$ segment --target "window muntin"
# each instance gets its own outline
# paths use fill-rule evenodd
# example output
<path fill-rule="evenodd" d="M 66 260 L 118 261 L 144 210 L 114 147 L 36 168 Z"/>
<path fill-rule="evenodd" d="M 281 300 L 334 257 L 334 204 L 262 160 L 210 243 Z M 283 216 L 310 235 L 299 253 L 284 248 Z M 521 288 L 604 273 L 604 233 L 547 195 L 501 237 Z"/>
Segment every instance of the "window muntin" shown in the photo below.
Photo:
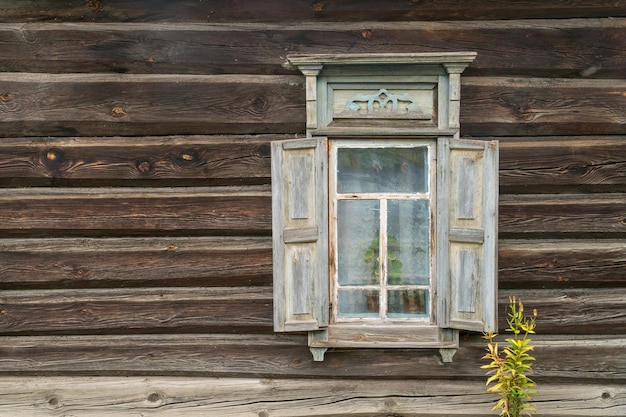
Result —
<path fill-rule="evenodd" d="M 432 305 L 434 252 L 432 243 L 435 164 L 434 141 L 426 140 L 330 140 L 330 214 L 331 258 L 331 302 L 333 323 L 372 321 L 377 322 L 415 322 L 430 323 L 434 321 Z"/>

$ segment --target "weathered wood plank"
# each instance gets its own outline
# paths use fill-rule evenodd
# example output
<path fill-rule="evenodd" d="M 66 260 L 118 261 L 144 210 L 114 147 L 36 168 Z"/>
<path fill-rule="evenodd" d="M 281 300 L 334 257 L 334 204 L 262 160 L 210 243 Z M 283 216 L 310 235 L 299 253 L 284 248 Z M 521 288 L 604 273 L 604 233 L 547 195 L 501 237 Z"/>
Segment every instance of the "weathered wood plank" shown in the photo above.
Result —
<path fill-rule="evenodd" d="M 4 289 L 19 288 L 51 288 L 159 285 L 187 285 L 218 286 L 271 285 L 272 266 L 271 261 L 271 242 L 268 237 L 250 238 L 239 237 L 183 238 L 165 238 L 53 239 L 0 239 L 0 287 Z M 622 272 L 626 266 L 626 247 L 622 240 L 501 240 L 499 244 L 499 285 L 500 289 L 538 288 L 623 287 L 626 283 L 626 277 Z"/>
<path fill-rule="evenodd" d="M 90 181 L 99 184 L 150 180 L 148 183 L 186 185 L 199 182 L 221 184 L 248 182 L 268 182 L 270 177 L 269 142 L 293 137 L 285 135 L 257 136 L 198 136 L 86 138 L 5 138 L 0 141 L 0 183 L 10 186 L 56 185 L 60 183 L 83 184 Z M 626 176 L 622 174 L 626 166 L 626 137 L 588 136 L 578 137 L 502 138 L 500 144 L 500 187 L 510 192 L 531 192 L 535 190 L 589 189 L 626 187 Z"/>
<path fill-rule="evenodd" d="M 500 142 L 500 189 L 510 192 L 533 192 L 533 190 L 562 190 L 566 187 L 570 189 L 596 189 L 603 185 L 606 190 L 625 192 L 626 185 L 626 137 L 589 136 L 581 137 L 536 138 L 503 138 Z"/>
<path fill-rule="evenodd" d="M 499 271 L 498 280 L 500 289 L 533 288 L 539 288 L 622 287 L 626 286 L 626 243 L 622 240 L 499 240 Z"/>
<path fill-rule="evenodd" d="M 437 349 L 332 349 L 327 352 L 325 362 L 314 362 L 304 335 L 160 334 L 154 335 L 22 336 L 0 337 L 0 375 L 13 375 L 17 373 L 44 375 L 169 375 L 217 377 L 316 378 L 413 379 L 482 379 L 486 371 L 479 366 L 486 362 L 481 359 L 486 351 L 486 343 L 477 333 L 464 337 L 452 363 L 443 364 Z M 626 338 L 617 336 L 572 335 L 552 336 L 537 334 L 532 338 L 537 360 L 533 367 L 535 376 L 542 381 L 604 382 L 623 381 L 626 376 Z M 500 334 L 498 341 L 506 336 Z"/>
<path fill-rule="evenodd" d="M 216 133 L 303 133 L 305 123 L 304 81 L 299 76 L 202 76 L 59 74 L 39 74 L 14 73 L 0 75 L 6 100 L 0 101 L 0 111 L 4 117 L 0 122 L 1 134 L 5 136 L 133 135 Z M 463 84 L 461 123 L 463 135 L 472 136 L 525 135 L 555 134 L 559 135 L 626 134 L 626 80 L 607 80 L 525 79 L 490 77 L 465 77 Z"/>
<path fill-rule="evenodd" d="M 500 197 L 499 216 L 499 229 L 501 236 L 542 234 L 546 237 L 557 234 L 564 234 L 570 236 L 585 234 L 606 238 L 616 237 L 626 232 L 626 194 L 596 194 L 504 195 Z"/>
<path fill-rule="evenodd" d="M 27 290 L 5 291 L 0 294 L 0 334 L 72 334 L 105 332 L 110 333 L 165 331 L 213 331 L 227 328 L 231 331 L 272 332 L 272 287 L 218 288 L 204 287 L 162 288 L 130 288 L 43 290 Z M 499 327 L 505 329 L 506 309 L 509 295 L 516 295 L 524 300 L 529 309 L 535 308 L 539 309 L 538 330 L 545 334 L 626 334 L 626 288 L 586 289 L 504 290 L 499 293 Z"/>
<path fill-rule="evenodd" d="M 0 380 L 0 416 L 26 415 L 33 416 L 83 415 L 96 416 L 129 416 L 146 415 L 162 417 L 174 416 L 267 417 L 311 417 L 332 416 L 339 417 L 392 416 L 421 417 L 464 416 L 487 417 L 493 415 L 494 394 L 486 393 L 483 381 L 427 381 L 416 386 L 417 382 L 410 380 L 401 381 L 355 380 L 339 379 L 328 381 L 315 380 L 211 378 L 131 377 L 58 377 L 45 379 L 34 377 L 5 377 Z M 534 400 L 539 409 L 536 417 L 619 417 L 626 412 L 625 389 L 622 384 L 590 385 L 557 383 L 542 384 Z"/>
<path fill-rule="evenodd" d="M 158 75 L 46 74 L 6 73 L 0 75 L 1 94 L 0 107 L 2 136 L 34 136 L 132 135 L 262 133 L 298 132 L 304 127 L 304 90 L 299 76 L 229 75 L 212 76 L 190 75 Z"/>
<path fill-rule="evenodd" d="M 622 78 L 625 68 L 623 56 L 626 45 L 626 19 L 589 19 L 536 21 L 454 22 L 381 22 L 380 15 L 365 23 L 315 23 L 243 24 L 148 24 L 144 23 L 0 24 L 0 41 L 3 46 L 3 58 L 0 62 L 0 69 L 5 72 L 74 72 L 210 74 L 240 73 L 247 74 L 290 74 L 283 67 L 286 55 L 301 53 L 389 52 L 476 51 L 479 56 L 463 74 L 467 76 L 521 75 L 539 77 L 565 77 Z"/>
<path fill-rule="evenodd" d="M 144 188 L 59 188 L 0 189 L 0 233 L 4 235 L 32 235 L 42 234 L 48 237 L 74 235 L 105 235 L 208 234 L 269 234 L 271 230 L 271 192 L 268 185 L 241 187 L 189 187 L 148 189 Z"/>
<path fill-rule="evenodd" d="M 93 183 L 98 185 L 107 184 L 133 183 L 188 185 L 259 183 L 269 183 L 270 173 L 270 160 L 269 141 L 286 138 L 283 136 L 174 136 L 170 137 L 102 137 L 80 138 L 5 138 L 0 140 L 0 184 L 11 186 L 26 186 Z"/>
<path fill-rule="evenodd" d="M 608 134 L 624 135 L 626 131 L 626 80 L 584 80 L 562 79 L 510 78 L 499 78 L 465 77 L 462 83 L 463 87 L 461 107 L 461 135 L 481 136 L 574 135 Z"/>
<path fill-rule="evenodd" d="M 190 287 L 186 288 L 161 288 L 144 289 L 99 289 L 3 291 L 0 295 L 0 334 L 75 333 L 108 333 L 161 332 L 212 331 L 253 333 L 259 331 L 271 331 L 272 319 L 272 301 L 271 288 L 263 287 L 229 288 Z"/>
<path fill-rule="evenodd" d="M 207 0 L 199 2 L 174 2 L 163 0 L 95 0 L 84 3 L 65 0 L 2 0 L 0 4 L 0 21 L 7 22 L 38 21 L 70 21 L 105 22 L 109 21 L 164 22 L 230 22 L 237 21 L 262 22 L 285 21 L 381 21 L 495 19 L 598 17 L 613 17 L 626 15 L 626 3 L 620 0 L 585 0 L 555 1 L 529 0 L 512 2 L 505 0 L 468 0 L 461 2 L 453 0 L 426 0 L 418 2 L 410 2 L 399 0 L 387 0 L 383 3 L 375 0 L 358 0 L 326 1 L 292 0 L 288 2 L 276 0 L 267 0 L 261 3 L 251 0 Z"/>
<path fill-rule="evenodd" d="M 272 264 L 271 239 L 267 237 L 244 237 L 182 238 L 171 237 L 165 238 L 55 239 L 0 239 L 0 289 L 33 288 L 127 287 L 148 286 L 263 286 L 272 284 Z"/>
<path fill-rule="evenodd" d="M 506 319 L 506 311 L 509 296 L 516 296 L 522 299 L 529 312 L 538 309 L 537 331 L 544 334 L 588 334 L 605 335 L 610 334 L 617 335 L 626 334 L 626 288 L 590 289 L 518 289 L 500 290 L 499 295 L 499 327 L 502 332 L 507 328 Z"/>

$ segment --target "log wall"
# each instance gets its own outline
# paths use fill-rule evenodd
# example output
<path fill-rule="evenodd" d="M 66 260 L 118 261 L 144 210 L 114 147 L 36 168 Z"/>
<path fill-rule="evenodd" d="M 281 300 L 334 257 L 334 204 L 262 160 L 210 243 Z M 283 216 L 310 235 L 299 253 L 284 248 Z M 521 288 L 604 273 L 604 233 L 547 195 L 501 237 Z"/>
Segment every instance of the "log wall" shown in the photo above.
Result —
<path fill-rule="evenodd" d="M 518 1 L 454 0 L 229 1 L 94 0 L 84 1 L 0 0 L 0 416 L 389 416 L 491 415 L 495 398 L 485 392 L 481 359 L 485 345 L 478 334 L 465 334 L 453 363 L 443 364 L 437 352 L 408 350 L 331 350 L 322 364 L 313 362 L 303 334 L 281 335 L 272 332 L 272 290 L 270 142 L 305 135 L 305 96 L 302 76 L 284 67 L 286 54 L 308 53 L 477 51 L 477 58 L 462 76 L 461 136 L 500 140 L 499 292 L 501 328 L 509 295 L 514 295 L 539 312 L 536 346 L 537 416 L 626 416 L 626 0 Z"/>

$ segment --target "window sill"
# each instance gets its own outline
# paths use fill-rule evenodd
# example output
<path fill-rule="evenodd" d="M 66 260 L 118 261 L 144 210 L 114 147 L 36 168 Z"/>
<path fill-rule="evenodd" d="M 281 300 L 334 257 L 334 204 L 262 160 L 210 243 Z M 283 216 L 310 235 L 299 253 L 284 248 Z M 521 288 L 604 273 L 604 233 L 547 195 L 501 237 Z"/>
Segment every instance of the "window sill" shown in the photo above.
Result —
<path fill-rule="evenodd" d="M 449 348 L 453 349 L 458 348 L 458 332 L 448 329 L 443 329 L 433 325 L 384 325 L 375 326 L 371 325 L 335 324 L 322 331 L 309 332 L 309 346 L 324 348 Z"/>

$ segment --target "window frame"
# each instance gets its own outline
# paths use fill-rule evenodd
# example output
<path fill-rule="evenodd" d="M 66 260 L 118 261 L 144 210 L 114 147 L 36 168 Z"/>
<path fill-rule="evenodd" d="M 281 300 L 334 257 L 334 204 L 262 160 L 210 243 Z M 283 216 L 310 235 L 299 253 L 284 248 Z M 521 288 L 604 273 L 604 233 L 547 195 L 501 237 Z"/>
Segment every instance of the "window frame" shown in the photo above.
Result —
<path fill-rule="evenodd" d="M 330 270 L 329 274 L 330 284 L 330 325 L 366 324 L 373 325 L 390 325 L 399 324 L 420 325 L 436 323 L 436 315 L 437 309 L 433 299 L 436 292 L 436 251 L 434 231 L 436 230 L 435 224 L 436 202 L 436 141 L 432 138 L 366 138 L 341 138 L 328 140 L 329 152 L 328 176 L 329 180 L 329 232 Z M 398 200 L 427 201 L 429 206 L 428 213 L 428 285 L 407 285 L 407 290 L 428 289 L 428 317 L 404 318 L 392 318 L 383 316 L 375 318 L 339 318 L 338 313 L 339 302 L 338 291 L 340 287 L 338 273 L 339 250 L 338 243 L 338 205 L 340 200 L 374 200 L 380 202 L 381 212 L 379 219 L 381 228 L 387 224 L 382 211 L 387 205 L 381 201 Z M 422 147 L 426 149 L 427 175 L 426 192 L 420 193 L 365 192 L 357 193 L 338 193 L 338 176 L 337 159 L 339 149 L 354 148 L 360 149 L 367 148 L 417 148 Z M 380 258 L 379 263 L 384 271 L 388 268 L 385 248 L 386 234 L 379 231 L 380 241 Z M 381 275 L 379 303 L 382 313 L 386 310 L 384 305 L 387 301 L 385 290 L 388 283 L 384 272 Z M 362 285 L 353 288 L 366 287 Z"/>
<path fill-rule="evenodd" d="M 438 348 L 445 363 L 450 361 L 459 344 L 458 330 L 497 331 L 497 241 L 498 143 L 494 141 L 460 139 L 460 74 L 477 54 L 461 53 L 390 54 L 332 54 L 288 57 L 289 65 L 305 74 L 307 138 L 272 142 L 272 224 L 274 272 L 274 327 L 276 332 L 307 331 L 314 360 L 322 361 L 327 348 Z M 329 233 L 329 140 L 379 140 L 411 139 L 435 141 L 436 174 L 435 201 L 431 224 L 435 250 L 431 251 L 433 319 L 430 323 L 332 323 L 330 319 L 330 263 L 334 262 Z M 427 92 L 411 98 L 411 111 L 421 103 L 426 112 L 413 115 L 389 114 L 386 110 L 373 112 L 368 108 L 365 114 L 349 114 L 354 108 L 350 95 L 360 102 L 377 90 L 404 99 L 417 90 Z M 335 96 L 335 87 L 343 92 Z M 348 98 L 349 107 L 342 103 Z"/>

